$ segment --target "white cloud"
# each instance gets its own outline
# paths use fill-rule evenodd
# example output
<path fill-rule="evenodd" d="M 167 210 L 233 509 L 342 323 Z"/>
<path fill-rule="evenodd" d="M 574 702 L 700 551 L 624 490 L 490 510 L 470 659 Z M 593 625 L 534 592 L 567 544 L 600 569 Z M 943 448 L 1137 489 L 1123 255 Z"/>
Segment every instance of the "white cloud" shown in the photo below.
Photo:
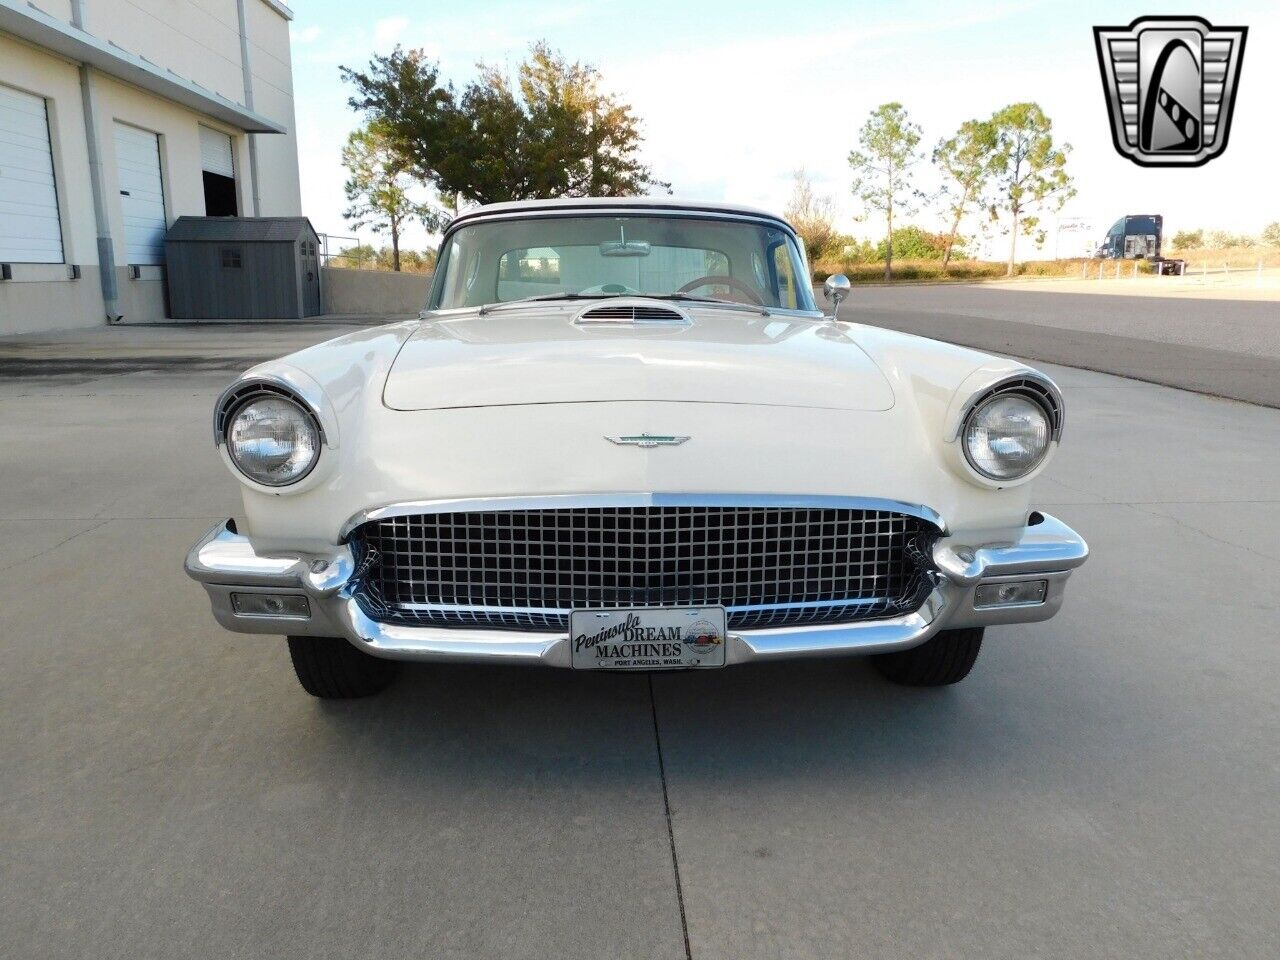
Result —
<path fill-rule="evenodd" d="M 295 27 L 291 31 L 291 39 L 294 44 L 307 44 L 312 43 L 318 39 L 321 35 L 322 31 L 319 26 L 312 25 L 301 29 Z"/>

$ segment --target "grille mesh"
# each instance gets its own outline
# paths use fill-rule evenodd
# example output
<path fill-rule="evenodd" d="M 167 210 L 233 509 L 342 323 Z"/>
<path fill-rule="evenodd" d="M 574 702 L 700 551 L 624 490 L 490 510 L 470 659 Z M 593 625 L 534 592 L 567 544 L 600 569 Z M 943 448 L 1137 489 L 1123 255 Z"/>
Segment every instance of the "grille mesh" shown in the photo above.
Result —
<path fill-rule="evenodd" d="M 755 507 L 647 506 L 418 514 L 366 522 L 351 535 L 359 570 L 355 595 L 368 617 L 390 623 L 564 631 L 571 609 L 659 606 L 726 606 L 730 628 L 846 622 L 894 616 L 919 608 L 933 586 L 928 550 L 938 531 L 925 521 L 900 513 L 877 510 Z"/>

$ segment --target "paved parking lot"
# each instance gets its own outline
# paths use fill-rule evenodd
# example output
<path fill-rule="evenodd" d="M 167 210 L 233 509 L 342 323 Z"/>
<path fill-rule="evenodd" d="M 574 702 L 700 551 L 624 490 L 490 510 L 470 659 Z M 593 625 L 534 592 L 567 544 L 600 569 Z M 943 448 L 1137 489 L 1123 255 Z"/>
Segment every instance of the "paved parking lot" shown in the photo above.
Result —
<path fill-rule="evenodd" d="M 1202 288 L 1175 278 L 1151 278 L 1145 281 L 1019 281 L 981 284 L 857 285 L 840 311 L 843 318 L 951 341 L 1004 355 L 1017 355 L 1280 408 L 1280 288 L 1247 288 L 1220 292 L 1237 295 L 1235 299 L 1207 299 Z M 1101 288 L 1126 293 L 1100 293 Z"/>
<path fill-rule="evenodd" d="M 248 358 L 333 335 L 340 327 L 302 326 L 214 334 L 226 359 L 208 359 L 209 330 L 136 331 L 151 359 L 94 366 L 72 342 L 0 369 L 0 954 L 17 958 L 346 957 L 658 958 L 1269 957 L 1280 955 L 1280 817 L 1280 600 L 1280 411 L 1074 369 L 1049 368 L 1069 397 L 1067 444 L 1039 486 L 1040 502 L 1085 534 L 1095 554 L 1072 580 L 1064 613 L 1046 624 L 993 629 L 973 675 L 953 690 L 910 691 L 886 686 L 860 661 L 809 662 L 693 675 L 607 676 L 491 668 L 410 668 L 389 694 L 371 701 L 320 705 L 296 687 L 282 640 L 224 633 L 210 620 L 203 592 L 180 572 L 185 549 L 213 522 L 238 511 L 237 489 L 209 446 L 211 400 Z M 124 330 L 99 358 L 138 353 Z"/>

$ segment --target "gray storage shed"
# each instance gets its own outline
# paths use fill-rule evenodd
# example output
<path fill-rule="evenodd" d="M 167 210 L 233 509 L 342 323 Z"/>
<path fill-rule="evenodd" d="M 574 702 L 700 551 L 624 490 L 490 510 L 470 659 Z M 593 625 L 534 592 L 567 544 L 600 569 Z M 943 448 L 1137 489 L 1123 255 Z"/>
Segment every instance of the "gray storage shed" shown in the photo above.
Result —
<path fill-rule="evenodd" d="M 171 316 L 176 319 L 290 319 L 322 314 L 320 265 L 317 235 L 307 218 L 249 218 L 181 216 L 168 231 L 166 241 L 166 264 Z"/>

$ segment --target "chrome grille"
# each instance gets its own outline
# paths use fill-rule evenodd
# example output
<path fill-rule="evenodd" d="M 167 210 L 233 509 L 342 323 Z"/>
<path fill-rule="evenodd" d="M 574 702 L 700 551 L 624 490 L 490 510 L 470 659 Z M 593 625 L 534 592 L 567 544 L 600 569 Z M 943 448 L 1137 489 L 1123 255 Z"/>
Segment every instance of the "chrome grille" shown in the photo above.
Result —
<path fill-rule="evenodd" d="M 730 628 L 849 622 L 899 615 L 919 608 L 934 585 L 928 550 L 939 531 L 928 522 L 906 514 L 883 510 L 732 506 L 631 506 L 413 514 L 371 521 L 357 527 L 350 538 L 357 557 L 356 599 L 370 618 L 390 623 L 565 631 L 571 609 L 659 606 L 725 606 Z"/>

